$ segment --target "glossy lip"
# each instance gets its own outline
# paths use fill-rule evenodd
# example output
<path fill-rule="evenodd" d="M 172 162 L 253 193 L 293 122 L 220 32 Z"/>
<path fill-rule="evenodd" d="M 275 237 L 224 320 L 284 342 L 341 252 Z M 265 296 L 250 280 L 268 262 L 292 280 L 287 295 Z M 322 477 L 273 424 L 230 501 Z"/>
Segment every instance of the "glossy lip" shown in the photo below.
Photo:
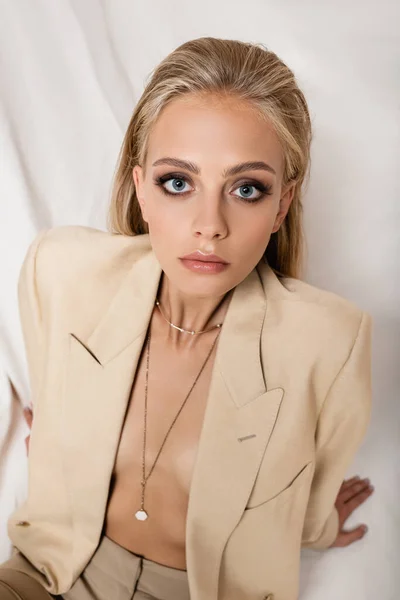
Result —
<path fill-rule="evenodd" d="M 223 264 L 227 265 L 229 263 L 220 257 L 214 254 L 204 254 L 198 251 L 195 252 L 185 256 L 181 257 L 181 260 L 190 260 L 202 262 L 210 262 Z"/>

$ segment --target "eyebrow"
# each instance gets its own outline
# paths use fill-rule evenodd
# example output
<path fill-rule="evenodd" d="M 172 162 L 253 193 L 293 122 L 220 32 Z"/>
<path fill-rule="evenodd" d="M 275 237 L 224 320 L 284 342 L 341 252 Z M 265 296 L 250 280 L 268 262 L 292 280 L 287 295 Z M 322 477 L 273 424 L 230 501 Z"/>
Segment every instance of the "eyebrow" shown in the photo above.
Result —
<path fill-rule="evenodd" d="M 272 173 L 276 176 L 276 171 L 269 165 L 263 161 L 251 161 L 247 162 L 243 162 L 228 168 L 223 172 L 223 176 L 226 177 L 233 176 L 248 170 L 264 170 Z M 200 175 L 201 172 L 198 166 L 191 162 L 171 157 L 166 157 L 157 160 L 153 164 L 153 166 L 168 165 L 187 170 L 193 174 Z"/>

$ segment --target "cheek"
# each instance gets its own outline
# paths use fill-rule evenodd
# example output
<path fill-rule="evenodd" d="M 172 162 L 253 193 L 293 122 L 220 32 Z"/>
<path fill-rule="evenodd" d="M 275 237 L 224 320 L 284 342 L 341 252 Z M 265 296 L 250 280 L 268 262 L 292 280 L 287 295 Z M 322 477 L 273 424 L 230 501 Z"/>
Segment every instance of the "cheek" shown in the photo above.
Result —
<path fill-rule="evenodd" d="M 146 220 L 147 220 L 150 231 L 157 232 L 164 231 L 168 232 L 170 228 L 170 224 L 174 217 L 171 210 L 167 210 L 166 203 L 160 192 L 154 189 L 154 187 L 149 185 L 146 189 L 145 198 L 146 198 L 145 205 Z"/>
<path fill-rule="evenodd" d="M 162 198 L 154 197 L 147 203 L 147 217 L 150 239 L 153 248 L 159 256 L 167 256 L 176 253 L 172 250 L 179 245 L 179 240 L 183 237 L 187 244 L 187 234 L 188 226 L 181 211 L 178 210 L 178 206 L 167 202 Z"/>
<path fill-rule="evenodd" d="M 243 215 L 237 224 L 236 229 L 237 237 L 242 244 L 246 244 L 246 247 L 253 249 L 254 254 L 259 253 L 260 249 L 265 249 L 270 238 L 275 223 L 276 213 L 274 210 L 260 211 L 262 210 L 249 214 Z"/>
<path fill-rule="evenodd" d="M 154 211 L 150 214 L 148 222 L 149 232 L 152 239 L 158 246 L 165 246 L 170 248 L 174 246 L 179 238 L 183 236 L 187 238 L 188 232 L 187 234 L 188 228 L 181 215 L 175 215 L 173 211 L 165 210 L 159 206 L 156 211 Z"/>
<path fill-rule="evenodd" d="M 268 245 L 275 220 L 275 212 L 268 210 L 266 211 L 255 211 L 250 215 L 248 211 L 235 225 L 231 241 L 232 258 L 234 258 L 237 278 L 240 281 L 245 278 L 248 274 L 258 263 L 262 258 Z M 246 207 L 251 209 L 256 207 Z"/>

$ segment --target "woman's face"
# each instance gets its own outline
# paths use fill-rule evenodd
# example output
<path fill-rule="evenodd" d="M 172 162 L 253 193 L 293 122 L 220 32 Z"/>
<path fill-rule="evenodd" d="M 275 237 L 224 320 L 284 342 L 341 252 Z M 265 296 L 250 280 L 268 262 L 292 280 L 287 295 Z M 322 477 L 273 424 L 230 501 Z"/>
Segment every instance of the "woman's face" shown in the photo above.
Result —
<path fill-rule="evenodd" d="M 251 106 L 236 99 L 211 96 L 203 97 L 187 95 L 172 102 L 163 110 L 150 133 L 145 168 L 135 166 L 133 173 L 138 198 L 144 219 L 148 224 L 151 244 L 163 270 L 172 284 L 185 294 L 198 297 L 222 296 L 242 281 L 253 269 L 262 258 L 272 233 L 278 230 L 289 208 L 294 189 L 293 185 L 282 190 L 283 158 L 281 146 L 271 126 L 260 118 Z M 207 254 L 217 255 L 226 265 L 186 260 L 181 258 L 200 250 L 200 259 L 207 260 Z"/>

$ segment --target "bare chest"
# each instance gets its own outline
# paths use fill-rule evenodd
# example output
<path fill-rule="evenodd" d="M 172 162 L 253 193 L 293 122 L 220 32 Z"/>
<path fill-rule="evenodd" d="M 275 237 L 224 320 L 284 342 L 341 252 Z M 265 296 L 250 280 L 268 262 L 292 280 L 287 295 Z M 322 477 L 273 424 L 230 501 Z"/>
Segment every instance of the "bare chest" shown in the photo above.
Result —
<path fill-rule="evenodd" d="M 167 359 L 157 365 L 154 362 L 153 376 L 149 372 L 147 411 L 145 467 L 147 476 L 160 450 L 160 454 L 151 476 L 153 478 L 169 476 L 184 493 L 189 493 L 190 484 L 202 426 L 209 388 L 211 368 L 205 369 L 187 399 L 186 398 L 197 373 L 192 371 L 191 376 L 182 364 L 179 370 L 176 364 L 171 364 Z M 142 470 L 144 431 L 145 397 L 145 359 L 138 369 L 123 429 L 115 467 L 116 476 L 128 470 L 133 477 L 136 473 L 140 479 Z"/>
<path fill-rule="evenodd" d="M 202 363 L 202 357 L 184 363 L 176 356 L 167 357 L 163 352 L 153 351 L 149 367 L 146 432 L 145 471 L 146 477 L 155 465 L 146 487 L 146 492 L 153 490 L 153 497 L 159 504 L 164 501 L 166 492 L 175 497 L 181 506 L 187 502 L 207 401 L 213 364 L 213 356 L 211 356 L 194 387 L 192 387 Z M 140 484 L 142 476 L 144 435 L 146 361 L 145 352 L 139 363 L 122 432 L 114 469 L 115 482 L 126 481 L 124 488 L 136 489 Z M 162 498 L 159 497 L 158 490 L 162 490 Z"/>
<path fill-rule="evenodd" d="M 189 495 L 209 393 L 214 357 L 212 353 L 194 387 L 194 382 L 204 361 L 206 353 L 194 355 L 185 361 L 172 353 L 168 355 L 163 348 L 151 350 L 148 383 L 146 431 L 146 446 L 144 454 L 144 432 L 146 367 L 146 352 L 142 354 L 136 373 L 115 461 L 107 513 L 106 534 L 122 546 L 158 562 L 179 568 L 185 568 L 185 534 Z M 151 471 L 146 483 L 144 505 L 149 518 L 143 523 L 133 517 L 141 504 L 141 485 L 143 469 L 143 453 L 146 479 Z"/>

